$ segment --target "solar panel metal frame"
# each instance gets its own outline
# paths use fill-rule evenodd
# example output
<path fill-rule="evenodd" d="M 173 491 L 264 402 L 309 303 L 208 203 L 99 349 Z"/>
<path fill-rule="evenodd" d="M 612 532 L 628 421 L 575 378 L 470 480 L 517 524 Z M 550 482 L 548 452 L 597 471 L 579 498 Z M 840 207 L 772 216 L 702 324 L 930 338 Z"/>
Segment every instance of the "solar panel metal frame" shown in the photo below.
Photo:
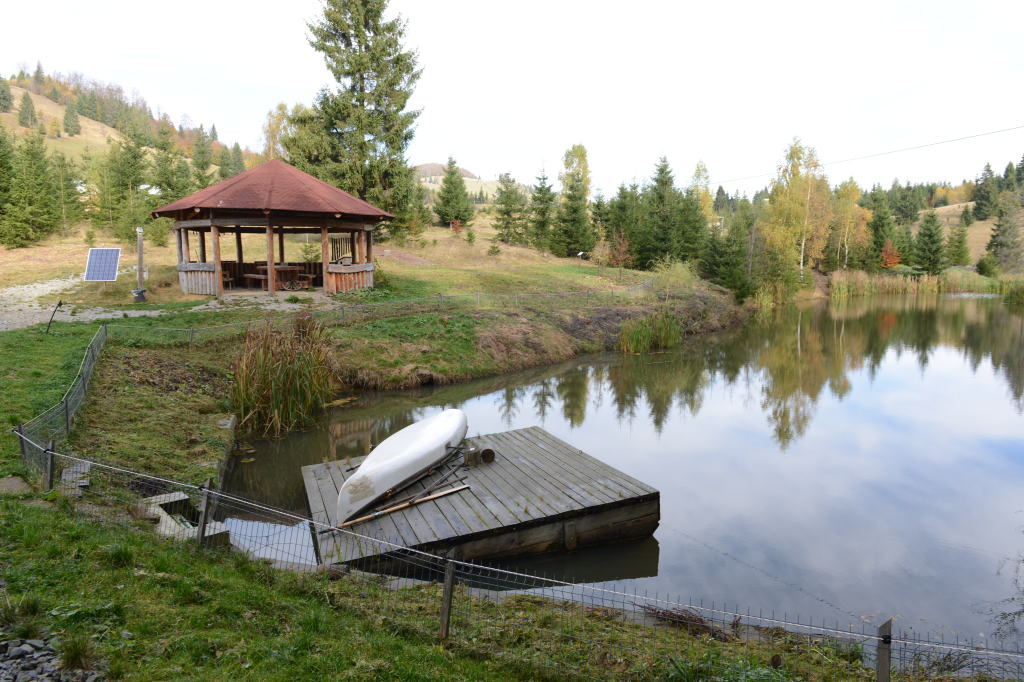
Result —
<path fill-rule="evenodd" d="M 89 248 L 85 272 L 83 276 L 84 281 L 116 281 L 118 274 L 118 267 L 121 252 L 121 248 Z"/>

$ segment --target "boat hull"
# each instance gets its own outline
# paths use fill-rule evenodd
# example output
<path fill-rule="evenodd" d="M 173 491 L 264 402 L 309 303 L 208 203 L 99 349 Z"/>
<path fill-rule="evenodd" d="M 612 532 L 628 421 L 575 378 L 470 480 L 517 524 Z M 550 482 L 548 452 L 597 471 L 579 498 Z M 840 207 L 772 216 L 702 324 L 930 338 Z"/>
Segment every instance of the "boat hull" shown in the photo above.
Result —
<path fill-rule="evenodd" d="M 390 491 L 396 491 L 425 471 L 434 466 L 448 454 L 450 448 L 457 446 L 465 438 L 468 428 L 466 416 L 461 410 L 449 409 L 400 430 L 383 441 L 367 456 L 354 474 L 348 478 L 339 490 L 337 502 L 337 522 L 342 523 L 349 520 L 378 501 Z"/>

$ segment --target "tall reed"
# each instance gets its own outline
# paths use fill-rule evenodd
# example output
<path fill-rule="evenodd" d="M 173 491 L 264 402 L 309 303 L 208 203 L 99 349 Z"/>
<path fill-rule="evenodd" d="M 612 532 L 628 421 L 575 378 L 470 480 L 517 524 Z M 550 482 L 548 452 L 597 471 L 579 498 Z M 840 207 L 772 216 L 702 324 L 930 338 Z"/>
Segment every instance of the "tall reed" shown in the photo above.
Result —
<path fill-rule="evenodd" d="M 912 275 L 889 273 L 869 274 L 862 271 L 851 271 L 843 270 L 832 273 L 830 280 L 830 299 L 835 300 L 842 300 L 858 296 L 868 296 L 876 294 L 919 294 L 975 292 L 980 293 L 997 293 L 1000 288 L 999 282 L 967 270 L 949 269 L 938 275 Z"/>
<path fill-rule="evenodd" d="M 671 310 L 666 309 L 648 317 L 629 320 L 620 328 L 619 346 L 622 351 L 628 353 L 641 353 L 653 350 L 663 350 L 677 346 L 682 340 L 682 332 L 678 318 Z"/>
<path fill-rule="evenodd" d="M 1002 281 L 1002 296 L 1005 303 L 1013 305 L 1024 305 L 1024 279 L 1007 279 Z"/>
<path fill-rule="evenodd" d="M 264 436 L 278 436 L 309 421 L 332 396 L 334 370 L 330 342 L 325 328 L 310 315 L 305 314 L 297 317 L 290 327 L 275 327 L 269 323 L 247 332 L 234 367 L 234 382 L 231 388 L 231 395 L 241 429 Z"/>

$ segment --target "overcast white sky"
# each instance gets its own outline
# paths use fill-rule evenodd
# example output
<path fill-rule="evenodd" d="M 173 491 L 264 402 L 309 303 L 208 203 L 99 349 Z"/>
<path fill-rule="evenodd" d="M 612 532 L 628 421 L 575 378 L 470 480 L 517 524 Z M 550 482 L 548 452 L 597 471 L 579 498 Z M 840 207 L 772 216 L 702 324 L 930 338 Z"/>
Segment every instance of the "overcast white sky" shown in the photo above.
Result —
<path fill-rule="evenodd" d="M 621 181 L 643 181 L 664 154 L 685 185 L 698 159 L 706 161 L 714 184 L 750 192 L 769 180 L 724 181 L 774 172 L 791 137 L 800 136 L 826 162 L 1024 124 L 1024 2 L 1012 1 L 726 2 L 521 0 L 513 4 L 462 0 L 392 0 L 391 7 L 408 21 L 407 46 L 418 50 L 423 71 L 413 102 L 422 112 L 410 154 L 412 163 L 443 162 L 452 154 L 461 165 L 489 179 L 506 170 L 528 185 L 543 166 L 556 177 L 565 148 L 577 142 L 587 146 L 595 186 L 610 195 Z M 331 80 L 320 57 L 306 43 L 306 23 L 319 15 L 320 0 L 261 1 L 179 0 L 172 5 L 106 0 L 92 3 L 60 0 L 39 5 L 7 2 L 0 15 L 7 26 L 0 48 L 0 70 L 9 72 L 40 59 L 46 71 L 77 72 L 139 92 L 155 110 L 217 126 L 220 138 L 259 149 L 265 113 L 278 102 L 307 102 Z M 1024 154 L 1024 128 L 1001 135 L 829 167 L 832 182 L 852 176 L 863 185 L 894 180 L 955 181 L 976 175 L 987 160 L 1000 170 Z"/>

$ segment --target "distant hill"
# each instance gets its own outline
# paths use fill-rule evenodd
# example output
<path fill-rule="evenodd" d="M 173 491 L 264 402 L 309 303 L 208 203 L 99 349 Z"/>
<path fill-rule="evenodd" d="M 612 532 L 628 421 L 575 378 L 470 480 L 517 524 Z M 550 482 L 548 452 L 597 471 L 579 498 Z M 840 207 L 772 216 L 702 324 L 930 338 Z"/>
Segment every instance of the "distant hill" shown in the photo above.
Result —
<path fill-rule="evenodd" d="M 69 158 L 80 159 L 88 149 L 100 153 L 104 148 L 108 140 L 118 140 L 122 138 L 121 133 L 111 127 L 80 115 L 81 134 L 71 137 L 63 133 L 58 139 L 47 134 L 46 144 L 49 151 L 59 151 Z M 26 90 L 12 85 L 13 107 L 9 113 L 0 113 L 0 125 L 4 126 L 8 132 L 17 135 L 36 132 L 18 125 L 18 108 Z M 29 94 L 38 115 L 42 116 L 47 124 L 54 118 L 62 125 L 66 106 L 59 104 L 49 98 L 29 92 Z"/>
<path fill-rule="evenodd" d="M 427 163 L 414 166 L 414 170 L 416 170 L 420 178 L 435 177 L 442 177 L 446 169 L 446 165 L 437 163 Z M 458 169 L 463 178 L 480 180 L 480 177 L 467 170 L 460 167 Z"/>

